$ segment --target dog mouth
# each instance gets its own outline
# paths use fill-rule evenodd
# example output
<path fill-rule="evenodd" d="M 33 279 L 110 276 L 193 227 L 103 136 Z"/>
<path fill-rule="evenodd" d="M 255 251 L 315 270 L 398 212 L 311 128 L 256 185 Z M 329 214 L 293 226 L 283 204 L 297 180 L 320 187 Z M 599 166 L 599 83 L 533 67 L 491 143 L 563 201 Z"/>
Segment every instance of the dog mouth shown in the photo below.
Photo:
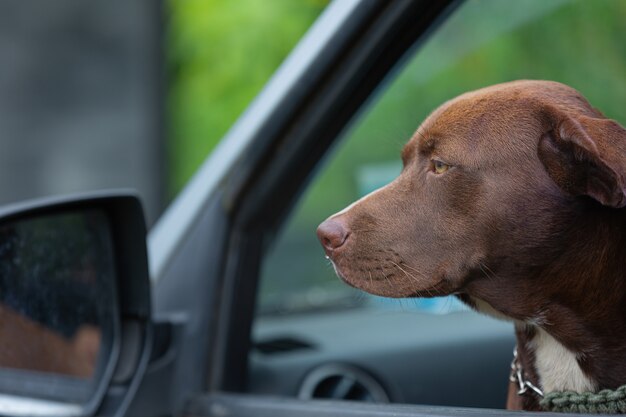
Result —
<path fill-rule="evenodd" d="M 400 254 L 390 249 L 385 250 L 377 250 L 369 256 L 365 255 L 346 256 L 346 255 L 327 257 L 330 261 L 337 276 L 344 282 L 350 286 L 374 295 L 395 298 L 428 298 L 449 295 L 451 291 L 444 275 L 433 277 L 429 277 L 413 266 L 404 261 Z"/>

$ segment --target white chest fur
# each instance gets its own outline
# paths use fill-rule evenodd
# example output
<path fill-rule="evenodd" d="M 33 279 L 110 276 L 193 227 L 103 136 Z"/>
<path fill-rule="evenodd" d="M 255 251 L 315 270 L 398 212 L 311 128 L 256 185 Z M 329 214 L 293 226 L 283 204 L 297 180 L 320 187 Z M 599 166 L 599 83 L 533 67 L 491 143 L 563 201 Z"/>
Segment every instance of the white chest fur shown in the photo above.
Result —
<path fill-rule="evenodd" d="M 530 343 L 530 347 L 535 351 L 535 367 L 539 376 L 541 385 L 544 392 L 561 391 L 567 391 L 584 392 L 589 391 L 593 392 L 597 390 L 597 384 L 584 374 L 577 361 L 576 355 L 567 349 L 544 330 L 537 328 L 537 332 Z"/>
<path fill-rule="evenodd" d="M 597 391 L 597 384 L 586 375 L 579 366 L 576 355 L 567 349 L 555 339 L 535 324 L 541 322 L 541 316 L 534 320 L 522 324 L 535 327 L 536 332 L 528 347 L 534 351 L 535 357 L 535 367 L 540 379 L 539 383 L 544 392 L 560 391 L 593 392 Z M 499 312 L 486 302 L 476 298 L 472 298 L 476 309 L 481 312 L 496 318 L 511 321 L 521 324 L 523 323 L 513 319 Z"/>

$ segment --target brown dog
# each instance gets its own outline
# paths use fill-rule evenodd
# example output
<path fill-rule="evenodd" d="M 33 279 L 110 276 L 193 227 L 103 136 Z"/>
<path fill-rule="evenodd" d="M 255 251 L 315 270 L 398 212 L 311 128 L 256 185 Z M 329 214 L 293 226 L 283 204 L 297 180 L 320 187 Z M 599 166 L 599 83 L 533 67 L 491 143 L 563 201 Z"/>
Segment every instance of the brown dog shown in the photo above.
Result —
<path fill-rule="evenodd" d="M 454 294 L 476 310 L 515 321 L 518 344 L 518 362 L 523 380 L 546 392 L 571 390 L 579 392 L 613 389 L 626 384 L 626 210 L 620 208 L 626 205 L 626 130 L 594 109 L 576 90 L 558 83 L 543 81 L 518 81 L 489 87 L 462 95 L 442 105 L 426 119 L 402 151 L 403 169 L 398 178 L 324 221 L 318 228 L 318 236 L 338 275 L 349 284 L 373 294 L 391 297 L 427 297 Z M 530 389 L 520 396 L 512 385 L 507 407 L 538 411 L 540 397 Z"/>

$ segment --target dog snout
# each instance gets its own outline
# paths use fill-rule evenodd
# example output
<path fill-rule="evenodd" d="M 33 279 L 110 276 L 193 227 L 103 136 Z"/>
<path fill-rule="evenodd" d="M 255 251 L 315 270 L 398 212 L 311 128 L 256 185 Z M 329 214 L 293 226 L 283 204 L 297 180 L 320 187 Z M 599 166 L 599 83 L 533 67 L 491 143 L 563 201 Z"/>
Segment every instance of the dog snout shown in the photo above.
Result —
<path fill-rule="evenodd" d="M 339 248 L 344 244 L 348 237 L 349 231 L 345 224 L 339 219 L 328 219 L 321 223 L 317 229 L 317 235 L 327 255 L 330 256 Z"/>

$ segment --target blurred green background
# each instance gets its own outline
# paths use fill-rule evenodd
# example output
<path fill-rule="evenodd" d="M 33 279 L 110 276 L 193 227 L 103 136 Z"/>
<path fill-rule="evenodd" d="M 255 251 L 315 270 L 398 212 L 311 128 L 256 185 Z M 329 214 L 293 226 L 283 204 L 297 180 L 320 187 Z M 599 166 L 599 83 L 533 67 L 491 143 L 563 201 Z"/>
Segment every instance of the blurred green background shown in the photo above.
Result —
<path fill-rule="evenodd" d="M 170 171 L 168 187 L 170 198 L 176 195 L 237 118 L 257 94 L 327 4 L 328 0 L 273 0 L 269 1 L 249 0 L 171 0 L 166 3 L 166 55 L 168 76 L 167 123 L 168 150 Z"/>
<path fill-rule="evenodd" d="M 315 227 L 325 218 L 371 190 L 391 180 L 400 171 L 399 156 L 401 148 L 424 118 L 443 102 L 461 93 L 496 83 L 519 79 L 551 79 L 570 85 L 582 92 L 592 104 L 610 117 L 626 124 L 626 0 L 468 0 L 459 7 L 404 64 L 363 110 L 327 159 L 273 246 L 264 264 L 259 306 L 261 311 L 288 312 L 328 306 L 363 304 L 364 296 L 357 296 L 336 278 L 315 238 Z M 258 91 L 326 4 L 321 1 L 270 1 L 239 0 L 235 2 L 215 1 L 170 1 L 169 5 L 171 16 L 168 38 L 171 83 L 169 101 L 169 131 L 172 175 L 171 192 L 176 193 Z"/>

